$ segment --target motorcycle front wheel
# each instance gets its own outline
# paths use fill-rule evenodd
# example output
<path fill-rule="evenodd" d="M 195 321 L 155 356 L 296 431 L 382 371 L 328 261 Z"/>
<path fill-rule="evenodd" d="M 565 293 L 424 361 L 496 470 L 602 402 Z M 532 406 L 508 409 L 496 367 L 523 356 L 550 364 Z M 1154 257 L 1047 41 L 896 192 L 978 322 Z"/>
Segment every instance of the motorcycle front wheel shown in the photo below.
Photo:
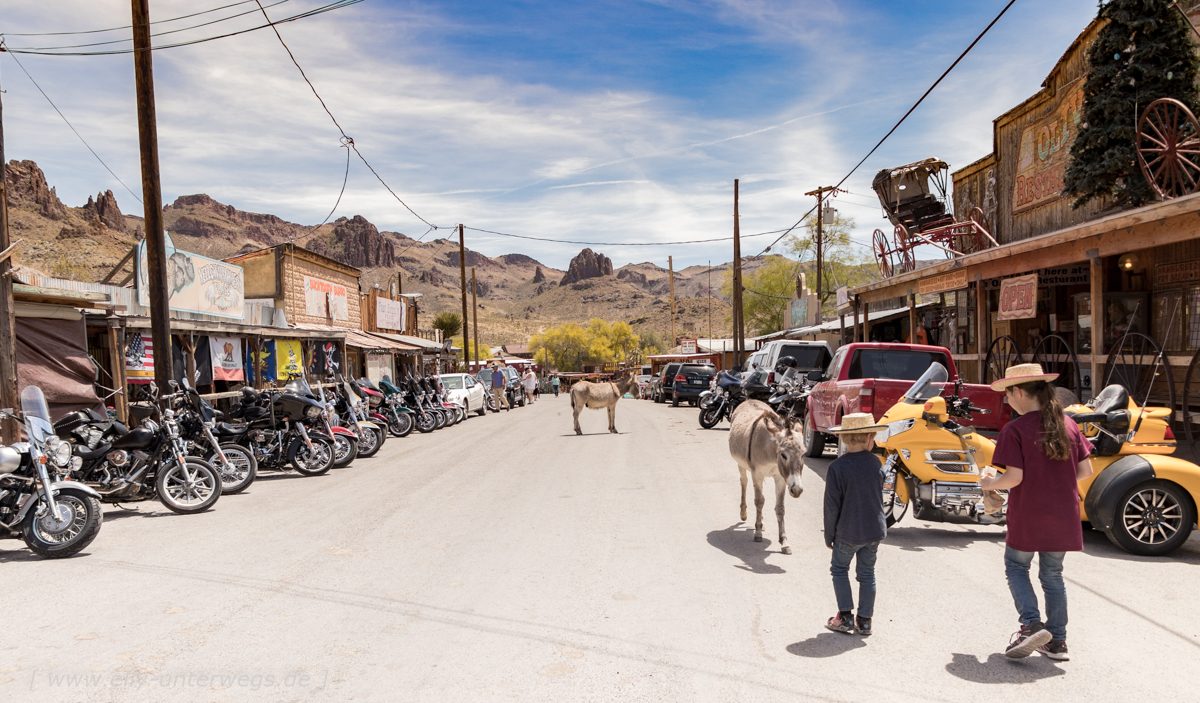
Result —
<path fill-rule="evenodd" d="M 102 508 L 99 500 L 75 488 L 61 488 L 56 493 L 57 515 L 51 515 L 43 498 L 39 497 L 37 505 L 30 510 L 22 525 L 22 537 L 31 551 L 45 558 L 61 558 L 73 556 L 89 545 L 97 535 L 102 523 Z"/>
<path fill-rule="evenodd" d="M 434 429 L 438 430 L 442 429 L 446 426 L 448 419 L 445 412 L 439 408 L 431 411 L 434 421 Z"/>
<path fill-rule="evenodd" d="M 342 434 L 335 434 L 333 437 L 334 455 L 334 467 L 339 468 L 344 467 L 352 463 L 358 455 L 358 444 L 356 439 Z"/>
<path fill-rule="evenodd" d="M 289 461 L 297 472 L 307 476 L 314 476 L 326 474 L 332 467 L 334 460 L 334 450 L 332 442 L 324 437 L 316 436 L 311 436 L 312 449 L 311 451 L 301 438 L 295 438 L 289 448 L 288 456 Z"/>
<path fill-rule="evenodd" d="M 392 418 L 388 423 L 388 431 L 395 437 L 404 437 L 411 433 L 415 425 L 412 413 L 395 413 Z"/>
<path fill-rule="evenodd" d="M 699 423 L 702 428 L 707 429 L 711 429 L 719 423 L 722 415 L 722 407 L 719 403 L 701 409 L 699 416 Z"/>
<path fill-rule="evenodd" d="M 416 429 L 422 433 L 428 433 L 434 431 L 436 428 L 436 420 L 431 412 L 427 411 L 423 411 L 416 417 L 415 422 Z"/>
<path fill-rule="evenodd" d="M 240 493 L 252 484 L 256 477 L 257 471 L 257 461 L 251 451 L 240 445 L 230 443 L 219 445 L 228 462 L 223 465 L 216 453 L 212 452 L 204 458 L 220 472 L 222 485 L 222 493 L 226 495 Z"/>
<path fill-rule="evenodd" d="M 363 458 L 369 458 L 375 455 L 383 445 L 386 435 L 382 428 L 364 428 L 359 441 L 359 456 Z"/>
<path fill-rule="evenodd" d="M 219 474 L 209 462 L 189 457 L 186 461 L 186 469 L 173 459 L 158 472 L 156 488 L 160 501 L 171 511 L 182 514 L 198 513 L 208 509 L 218 500 L 222 492 L 222 482 Z"/>

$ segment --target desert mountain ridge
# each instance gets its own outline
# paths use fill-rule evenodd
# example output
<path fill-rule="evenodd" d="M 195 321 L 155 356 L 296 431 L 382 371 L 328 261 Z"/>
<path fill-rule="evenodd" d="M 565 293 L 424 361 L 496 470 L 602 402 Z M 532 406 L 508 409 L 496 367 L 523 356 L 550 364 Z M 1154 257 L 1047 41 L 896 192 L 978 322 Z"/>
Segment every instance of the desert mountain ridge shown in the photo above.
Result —
<path fill-rule="evenodd" d="M 422 327 L 439 311 L 460 311 L 460 278 L 457 245 L 447 240 L 419 241 L 397 232 L 381 231 L 362 215 L 340 217 L 322 226 L 298 225 L 271 214 L 245 212 L 205 194 L 182 195 L 164 206 L 165 225 L 178 248 L 219 259 L 289 241 L 363 270 L 363 286 L 389 287 L 399 273 L 405 293 L 421 293 Z M 561 322 L 583 322 L 593 317 L 630 322 L 639 334 L 650 334 L 666 346 L 671 332 L 668 270 L 648 261 L 615 268 L 606 255 L 586 248 L 573 258 L 567 270 L 553 268 L 524 253 L 513 253 L 492 257 L 467 249 L 465 263 L 476 271 L 480 336 L 487 345 L 523 343 L 533 334 Z M 143 217 L 122 212 L 113 191 L 102 191 L 77 208 L 63 203 L 35 161 L 11 161 L 5 165 L 8 180 L 11 241 L 21 240 L 14 262 L 60 277 L 95 282 L 107 278 L 142 236 Z M 675 272 L 676 336 L 727 337 L 731 328 L 731 304 L 718 294 L 729 264 L 712 267 L 695 266 Z M 120 283 L 133 271 L 128 262 L 109 281 Z M 770 257 L 746 262 L 746 270 L 752 270 Z"/>

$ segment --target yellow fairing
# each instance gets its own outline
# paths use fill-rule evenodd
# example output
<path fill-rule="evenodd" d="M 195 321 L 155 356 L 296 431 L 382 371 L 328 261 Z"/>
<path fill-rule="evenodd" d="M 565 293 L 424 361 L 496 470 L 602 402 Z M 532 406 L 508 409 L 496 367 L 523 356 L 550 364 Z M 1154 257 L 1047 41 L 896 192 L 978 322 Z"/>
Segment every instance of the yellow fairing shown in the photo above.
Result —
<path fill-rule="evenodd" d="M 1130 430 L 1138 429 L 1133 441 L 1123 443 L 1119 455 L 1141 454 L 1170 455 L 1174 453 L 1177 447 L 1175 440 L 1166 438 L 1172 412 L 1169 408 L 1151 407 L 1140 408 L 1131 398 L 1127 407 L 1130 414 Z M 1089 414 L 1093 410 L 1082 403 L 1066 407 L 1065 411 L 1068 415 Z M 1093 423 L 1081 423 L 1080 430 L 1089 438 L 1095 438 L 1099 433 L 1099 428 Z M 1141 416 L 1141 425 L 1137 425 Z"/>
<path fill-rule="evenodd" d="M 979 479 L 977 469 L 967 466 L 953 466 L 952 461 L 969 461 L 973 455 L 975 467 L 990 466 L 994 451 L 994 441 L 976 433 L 963 435 L 961 441 L 958 435 L 943 428 L 932 425 L 923 418 L 923 414 L 935 415 L 943 422 L 947 419 L 945 399 L 939 396 L 923 404 L 897 403 L 882 417 L 881 424 L 911 419 L 915 422 L 913 428 L 878 444 L 882 447 L 900 453 L 904 466 L 910 472 L 918 475 L 922 484 L 930 481 L 976 483 Z M 936 452 L 948 462 L 930 461 L 929 452 Z M 969 456 L 964 454 L 964 446 L 974 452 Z"/>
<path fill-rule="evenodd" d="M 1152 466 L 1157 479 L 1171 482 L 1177 484 L 1190 494 L 1194 503 L 1200 504 L 1200 467 L 1186 460 L 1171 456 L 1165 456 L 1139 452 L 1148 463 Z M 1123 457 L 1122 455 L 1103 457 L 1092 457 L 1093 474 L 1079 482 L 1080 496 L 1085 498 L 1089 489 L 1101 472 Z M 1081 520 L 1088 521 L 1084 505 L 1085 501 L 1081 500 L 1080 505 Z"/>

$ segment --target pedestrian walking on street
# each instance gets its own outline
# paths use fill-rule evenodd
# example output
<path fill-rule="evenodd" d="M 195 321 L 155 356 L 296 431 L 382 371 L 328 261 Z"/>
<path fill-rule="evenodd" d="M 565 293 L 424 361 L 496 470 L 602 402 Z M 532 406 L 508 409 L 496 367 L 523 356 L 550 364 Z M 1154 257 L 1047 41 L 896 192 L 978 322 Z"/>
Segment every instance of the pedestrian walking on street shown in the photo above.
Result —
<path fill-rule="evenodd" d="M 886 536 L 886 521 L 880 499 L 883 483 L 880 460 L 871 452 L 875 433 L 885 427 L 876 424 L 871 413 L 851 413 L 843 417 L 842 424 L 827 430 L 839 437 L 844 451 L 828 468 L 824 498 L 824 532 L 826 545 L 832 550 L 831 572 L 838 611 L 825 625 L 830 630 L 846 634 L 870 635 L 876 592 L 875 567 L 879 543 Z M 856 578 L 859 584 L 858 614 L 854 616 L 854 601 L 849 578 L 851 560 L 855 562 Z"/>
<path fill-rule="evenodd" d="M 550 383 L 555 397 L 558 397 L 560 390 L 560 386 L 561 382 L 558 374 L 551 377 Z"/>
<path fill-rule="evenodd" d="M 1066 641 L 1067 601 L 1063 572 L 1065 552 L 1083 550 L 1077 481 L 1092 474 L 1091 445 L 1073 420 L 1065 415 L 1051 383 L 1059 374 L 1045 374 L 1039 364 L 1022 364 L 1007 368 L 1004 378 L 992 384 L 993 390 L 1005 392 L 1007 402 L 1020 417 L 1006 424 L 998 437 L 992 464 L 1007 471 L 1001 476 L 981 478 L 980 485 L 986 491 L 1008 489 L 1006 548 L 1004 559 L 1007 582 L 1020 620 L 1020 629 L 1012 637 L 1005 653 L 1009 658 L 1023 658 L 1037 651 L 1054 660 L 1065 661 L 1069 659 Z M 1046 621 L 1041 620 L 1037 596 L 1030 580 L 1030 567 L 1036 553 L 1038 560 L 1038 573 L 1045 601 Z"/>
<path fill-rule="evenodd" d="M 522 384 L 527 402 L 532 403 L 535 399 L 535 391 L 537 387 L 537 379 L 532 368 L 528 368 L 522 376 Z"/>
<path fill-rule="evenodd" d="M 506 393 L 507 380 L 499 364 L 494 364 L 492 368 L 491 383 L 491 389 L 496 399 L 498 409 L 502 407 L 506 411 L 511 409 Z"/>

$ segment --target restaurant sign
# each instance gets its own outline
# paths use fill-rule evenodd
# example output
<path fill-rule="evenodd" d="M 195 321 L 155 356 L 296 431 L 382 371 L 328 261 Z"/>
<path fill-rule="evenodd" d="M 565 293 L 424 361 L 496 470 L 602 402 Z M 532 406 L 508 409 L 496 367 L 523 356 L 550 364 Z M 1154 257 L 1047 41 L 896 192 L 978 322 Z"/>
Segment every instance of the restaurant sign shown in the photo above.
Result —
<path fill-rule="evenodd" d="M 968 287 L 968 279 L 966 271 L 955 271 L 923 278 L 918 283 L 918 294 L 932 294 L 964 289 Z"/>
<path fill-rule="evenodd" d="M 1080 78 L 1061 89 L 1062 99 L 1051 112 L 1022 130 L 1018 147 L 1013 192 L 1013 212 L 1018 213 L 1059 198 L 1063 191 L 1066 168 L 1070 160 L 1070 151 L 1081 124 L 1084 98 L 1084 80 Z"/>
<path fill-rule="evenodd" d="M 1002 321 L 1009 320 L 1027 319 L 1036 317 L 1037 303 L 1038 275 L 1034 274 L 1005 279 L 1001 281 L 997 319 Z"/>
<path fill-rule="evenodd" d="M 345 321 L 349 319 L 348 291 L 345 285 L 310 276 L 303 276 L 303 289 L 305 301 L 305 311 L 308 316 L 323 317 Z"/>

